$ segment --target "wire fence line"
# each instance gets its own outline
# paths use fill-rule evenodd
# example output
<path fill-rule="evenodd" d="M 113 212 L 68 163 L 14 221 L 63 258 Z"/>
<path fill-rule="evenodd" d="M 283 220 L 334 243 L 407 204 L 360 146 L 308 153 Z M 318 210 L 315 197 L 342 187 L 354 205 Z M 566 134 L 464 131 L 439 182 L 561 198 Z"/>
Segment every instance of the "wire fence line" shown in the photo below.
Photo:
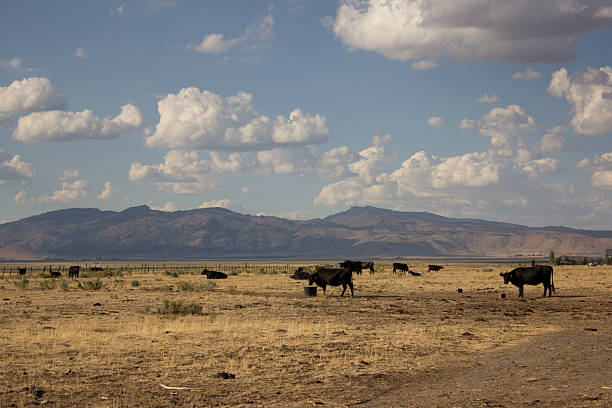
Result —
<path fill-rule="evenodd" d="M 9 275 L 21 275 L 25 274 L 32 275 L 45 274 L 53 272 L 58 272 L 62 274 L 67 274 L 70 266 L 80 266 L 82 272 L 100 272 L 111 271 L 128 274 L 137 273 L 149 273 L 153 274 L 162 273 L 193 274 L 198 274 L 205 269 L 227 272 L 237 271 L 254 272 L 274 271 L 279 272 L 292 272 L 298 267 L 308 267 L 314 264 L 281 263 L 238 262 L 208 263 L 187 263 L 183 264 L 173 263 L 156 263 L 152 264 L 146 263 L 83 263 L 75 262 L 73 263 L 8 263 L 0 264 L 0 269 L 2 276 Z"/>

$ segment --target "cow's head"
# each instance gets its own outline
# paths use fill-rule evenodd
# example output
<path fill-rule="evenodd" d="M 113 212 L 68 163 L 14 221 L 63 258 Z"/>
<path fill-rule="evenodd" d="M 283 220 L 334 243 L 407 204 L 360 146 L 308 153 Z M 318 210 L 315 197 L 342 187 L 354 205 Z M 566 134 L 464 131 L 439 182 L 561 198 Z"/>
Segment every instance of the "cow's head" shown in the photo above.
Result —
<path fill-rule="evenodd" d="M 309 275 L 308 280 L 308 284 L 311 285 L 315 282 L 315 277 L 316 273 Z"/>
<path fill-rule="evenodd" d="M 511 279 L 513 276 L 513 272 L 511 271 L 512 272 L 500 273 L 500 274 L 504 279 L 504 284 L 508 284 Z"/>

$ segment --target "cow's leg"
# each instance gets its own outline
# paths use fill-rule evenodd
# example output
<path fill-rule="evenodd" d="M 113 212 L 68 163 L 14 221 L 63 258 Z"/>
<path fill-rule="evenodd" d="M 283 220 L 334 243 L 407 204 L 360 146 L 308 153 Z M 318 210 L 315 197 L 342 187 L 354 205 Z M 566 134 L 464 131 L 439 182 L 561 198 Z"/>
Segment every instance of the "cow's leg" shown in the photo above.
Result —
<path fill-rule="evenodd" d="M 348 282 L 348 286 L 350 287 L 351 293 L 351 297 L 354 297 L 354 293 L 352 280 L 351 282 Z"/>
<path fill-rule="evenodd" d="M 547 286 L 544 282 L 543 287 L 544 285 L 544 290 L 543 297 L 546 297 L 547 290 Z"/>
<path fill-rule="evenodd" d="M 520 285 L 519 288 L 519 298 L 522 298 L 523 296 L 523 285 Z"/>
<path fill-rule="evenodd" d="M 341 294 L 341 296 L 342 298 L 346 290 L 347 286 L 347 285 L 348 284 L 344 283 L 341 285 L 343 286 L 343 290 Z"/>

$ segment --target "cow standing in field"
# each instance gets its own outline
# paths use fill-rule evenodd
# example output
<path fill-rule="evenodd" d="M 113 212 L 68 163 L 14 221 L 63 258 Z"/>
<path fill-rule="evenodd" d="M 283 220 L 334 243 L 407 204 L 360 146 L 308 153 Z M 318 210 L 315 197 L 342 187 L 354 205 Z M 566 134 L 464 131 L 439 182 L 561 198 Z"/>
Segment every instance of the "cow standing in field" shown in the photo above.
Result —
<path fill-rule="evenodd" d="M 393 263 L 393 272 L 391 273 L 395 274 L 397 269 L 398 270 L 404 272 L 404 273 L 409 271 L 409 268 L 407 264 L 403 263 Z"/>
<path fill-rule="evenodd" d="M 228 277 L 226 273 L 204 269 L 201 273 L 202 275 L 206 275 L 207 279 L 224 279 Z"/>
<path fill-rule="evenodd" d="M 428 272 L 432 271 L 437 272 L 442 269 L 443 269 L 443 266 L 437 265 L 428 265 Z"/>
<path fill-rule="evenodd" d="M 540 265 L 528 267 L 518 267 L 509 272 L 499 274 L 504 278 L 504 284 L 511 283 L 519 288 L 519 298 L 523 296 L 523 287 L 525 284 L 530 285 L 537 285 L 541 283 L 544 285 L 544 292 L 543 297 L 545 297 L 548 289 L 549 298 L 555 290 L 554 286 L 553 271 L 552 266 Z"/>
<path fill-rule="evenodd" d="M 343 290 L 341 296 L 342 298 L 348 285 L 351 291 L 351 298 L 354 294 L 352 279 L 352 271 L 347 268 L 320 268 L 308 277 L 309 285 L 314 283 L 323 289 L 324 294 L 326 290 L 326 286 L 336 286 L 343 285 Z"/>
<path fill-rule="evenodd" d="M 24 267 L 25 268 L 18 267 L 18 274 L 21 275 L 25 275 L 26 273 L 26 268 Z"/>
<path fill-rule="evenodd" d="M 57 278 L 61 277 L 60 267 L 59 266 L 57 271 L 53 271 L 51 266 L 50 265 L 49 270 L 50 276 L 53 278 Z"/>
<path fill-rule="evenodd" d="M 78 279 L 80 271 L 80 266 L 76 265 L 78 266 L 70 266 L 69 269 L 68 274 L 70 278 L 76 278 Z"/>
<path fill-rule="evenodd" d="M 345 260 L 345 261 L 339 263 L 339 267 L 349 269 L 359 275 L 361 275 L 364 268 L 368 268 L 371 274 L 375 273 L 374 272 L 374 263 L 372 262 L 363 263 L 360 261 Z"/>
<path fill-rule="evenodd" d="M 299 280 L 308 280 L 308 279 L 310 275 L 304 268 L 305 267 L 298 267 L 294 273 L 291 277 L 292 279 Z"/>

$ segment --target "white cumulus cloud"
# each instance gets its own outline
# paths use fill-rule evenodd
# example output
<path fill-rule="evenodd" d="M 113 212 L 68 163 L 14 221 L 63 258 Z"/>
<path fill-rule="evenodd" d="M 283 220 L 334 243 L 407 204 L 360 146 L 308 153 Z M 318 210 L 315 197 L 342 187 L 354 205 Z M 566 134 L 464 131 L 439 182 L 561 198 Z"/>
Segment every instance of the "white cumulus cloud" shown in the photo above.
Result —
<path fill-rule="evenodd" d="M 427 124 L 430 126 L 438 128 L 444 127 L 445 123 L 444 119 L 441 117 L 439 117 L 435 116 L 437 117 L 432 117 L 428 119 Z"/>
<path fill-rule="evenodd" d="M 343 0 L 337 10 L 335 20 L 330 22 L 334 32 L 351 50 L 359 49 L 376 52 L 388 58 L 400 60 L 452 58 L 458 60 L 495 60 L 519 62 L 556 62 L 573 60 L 576 56 L 572 48 L 575 41 L 584 33 L 602 27 L 612 26 L 612 21 L 607 8 L 601 8 L 608 3 L 604 0 L 519 0 L 515 1 L 497 0 L 457 0 L 450 2 L 446 0 Z"/>
<path fill-rule="evenodd" d="M 35 174 L 30 163 L 23 161 L 20 155 L 10 155 L 0 148 L 0 186 L 5 185 L 10 185 L 27 184 L 30 180 L 34 178 Z"/>
<path fill-rule="evenodd" d="M 86 197 L 88 188 L 86 180 L 76 180 L 73 182 L 62 182 L 61 189 L 59 190 L 55 190 L 51 195 L 39 197 L 35 202 L 44 204 L 57 203 L 74 203 L 80 201 Z"/>
<path fill-rule="evenodd" d="M 202 209 L 203 208 L 214 208 L 218 207 L 228 209 L 235 208 L 235 207 L 234 203 L 229 199 L 225 198 L 224 199 L 214 200 L 203 202 L 198 208 Z"/>
<path fill-rule="evenodd" d="M 17 57 L 14 57 L 7 61 L 3 61 L 5 60 L 0 61 L 0 66 L 3 68 L 14 68 L 14 69 L 18 68 L 21 64 L 21 59 Z"/>
<path fill-rule="evenodd" d="M 108 139 L 117 138 L 125 133 L 140 129 L 144 126 L 143 118 L 139 109 L 133 105 L 127 104 L 121 107 L 121 113 L 113 118 L 108 117 L 102 118 L 96 117 L 91 110 L 87 109 L 80 112 L 70 112 L 57 110 L 42 112 L 36 112 L 19 118 L 17 126 L 13 133 L 13 139 L 20 141 L 30 143 L 93 139 Z"/>
<path fill-rule="evenodd" d="M 13 118 L 18 115 L 29 112 L 36 112 L 60 109 L 64 109 L 66 105 L 66 101 L 63 95 L 53 88 L 50 82 L 47 78 L 39 77 L 27 78 L 20 81 L 16 80 L 6 87 L 0 87 L 0 126 L 10 126 Z"/>
<path fill-rule="evenodd" d="M 485 93 L 477 99 L 477 102 L 480 103 L 496 103 L 500 101 L 500 99 L 498 95 L 496 94 L 494 94 L 490 96 L 489 95 Z"/>
<path fill-rule="evenodd" d="M 513 74 L 511 78 L 513 80 L 534 80 L 538 79 L 542 77 L 541 73 L 531 69 L 532 68 L 529 68 L 522 72 L 520 72 L 520 71 Z"/>
<path fill-rule="evenodd" d="M 416 71 L 425 70 L 431 69 L 438 66 L 439 65 L 437 62 L 429 60 L 421 60 L 415 62 L 411 64 L 411 69 Z"/>
<path fill-rule="evenodd" d="M 112 186 L 112 182 L 108 181 L 104 183 L 104 188 L 97 197 L 98 198 L 104 200 L 113 199 L 116 195 L 116 191 Z"/>
<path fill-rule="evenodd" d="M 154 134 L 146 139 L 146 144 L 150 147 L 163 147 L 175 149 L 188 149 L 244 151 L 268 150 L 277 147 L 325 143 L 329 138 L 325 116 L 305 114 L 299 109 L 295 109 L 286 117 L 279 115 L 272 119 L 264 115 L 258 115 L 252 105 L 252 95 L 242 92 L 226 98 L 208 91 L 201 91 L 194 87 L 181 89 L 177 94 L 170 94 L 158 102 L 158 108 L 160 119 Z"/>
<path fill-rule="evenodd" d="M 77 169 L 68 169 L 70 170 L 65 170 L 58 178 L 59 181 L 66 181 L 78 178 L 80 174 L 79 170 Z"/>
<path fill-rule="evenodd" d="M 560 98 L 564 97 L 572 106 L 573 117 L 571 123 L 575 131 L 580 134 L 593 135 L 605 133 L 612 129 L 612 67 L 607 66 L 597 69 L 589 67 L 586 71 L 578 71 L 571 77 L 564 67 L 553 73 L 550 84 L 547 90 L 550 94 Z"/>

